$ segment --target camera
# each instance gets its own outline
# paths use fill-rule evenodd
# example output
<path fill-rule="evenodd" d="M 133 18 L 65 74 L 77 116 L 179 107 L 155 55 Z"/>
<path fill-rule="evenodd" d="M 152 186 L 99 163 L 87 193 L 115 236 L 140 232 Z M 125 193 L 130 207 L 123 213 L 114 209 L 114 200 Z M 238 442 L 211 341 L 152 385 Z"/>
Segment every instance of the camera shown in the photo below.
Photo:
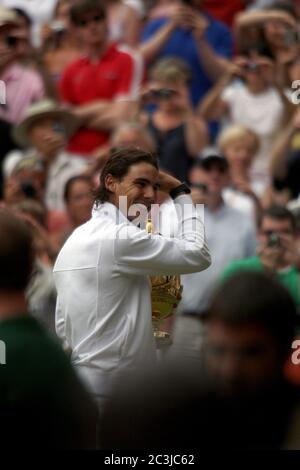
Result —
<path fill-rule="evenodd" d="M 267 236 L 268 238 L 268 244 L 267 242 L 268 247 L 279 247 L 281 244 L 279 236 L 274 232 L 270 231 Z"/>

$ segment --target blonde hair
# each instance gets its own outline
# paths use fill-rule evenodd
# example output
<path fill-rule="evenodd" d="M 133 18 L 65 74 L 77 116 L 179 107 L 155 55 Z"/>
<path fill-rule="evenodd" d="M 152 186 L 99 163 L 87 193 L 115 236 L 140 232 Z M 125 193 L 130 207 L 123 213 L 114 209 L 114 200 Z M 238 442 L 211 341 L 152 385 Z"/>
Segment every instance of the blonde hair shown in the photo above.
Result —
<path fill-rule="evenodd" d="M 175 57 L 168 57 L 160 60 L 156 62 L 154 66 L 150 70 L 149 76 L 151 80 L 167 82 L 181 82 L 186 83 L 190 81 L 192 77 L 192 73 L 190 68 L 188 64 L 182 60 Z"/>
<path fill-rule="evenodd" d="M 249 129 L 243 126 L 239 125 L 233 125 L 228 127 L 220 133 L 218 140 L 218 146 L 222 152 L 227 148 L 229 144 L 235 143 L 246 137 L 250 137 L 252 140 L 252 144 L 253 154 L 256 154 L 259 149 L 260 145 L 260 141 L 259 137 L 256 133 Z"/>

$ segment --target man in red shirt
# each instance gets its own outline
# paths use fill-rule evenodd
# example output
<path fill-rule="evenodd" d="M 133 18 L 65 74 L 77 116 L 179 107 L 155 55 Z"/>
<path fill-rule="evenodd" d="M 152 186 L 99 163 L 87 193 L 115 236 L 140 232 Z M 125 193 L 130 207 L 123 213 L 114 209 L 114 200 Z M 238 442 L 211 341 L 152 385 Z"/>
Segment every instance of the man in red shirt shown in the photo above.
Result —
<path fill-rule="evenodd" d="M 111 130 L 122 121 L 131 117 L 135 109 L 135 102 L 138 98 L 139 90 L 143 74 L 143 65 L 141 59 L 134 56 L 123 48 L 114 44 L 108 43 L 107 34 L 106 12 L 100 0 L 77 0 L 73 5 L 70 12 L 71 22 L 77 30 L 82 43 L 86 51 L 86 56 L 70 64 L 64 71 L 60 85 L 60 89 L 63 101 L 71 105 L 74 113 L 81 119 L 81 129 L 71 138 L 68 150 L 72 152 L 88 156 L 95 150 L 107 142 Z"/>

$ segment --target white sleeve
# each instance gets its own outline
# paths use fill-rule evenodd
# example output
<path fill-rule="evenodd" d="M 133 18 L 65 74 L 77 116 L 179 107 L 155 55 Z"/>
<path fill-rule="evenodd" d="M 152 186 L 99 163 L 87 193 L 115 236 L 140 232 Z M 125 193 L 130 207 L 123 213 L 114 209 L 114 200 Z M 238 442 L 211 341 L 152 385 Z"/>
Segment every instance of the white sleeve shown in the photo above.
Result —
<path fill-rule="evenodd" d="M 115 241 L 115 262 L 117 271 L 122 273 L 135 275 L 182 274 L 197 272 L 204 270 L 210 265 L 211 261 L 209 250 L 206 242 L 202 217 L 195 207 L 190 196 L 183 195 L 176 198 L 175 205 L 177 211 L 179 227 L 178 238 L 169 238 L 158 235 L 149 234 L 145 230 L 141 230 L 132 225 L 126 226 L 123 225 L 118 232 Z"/>

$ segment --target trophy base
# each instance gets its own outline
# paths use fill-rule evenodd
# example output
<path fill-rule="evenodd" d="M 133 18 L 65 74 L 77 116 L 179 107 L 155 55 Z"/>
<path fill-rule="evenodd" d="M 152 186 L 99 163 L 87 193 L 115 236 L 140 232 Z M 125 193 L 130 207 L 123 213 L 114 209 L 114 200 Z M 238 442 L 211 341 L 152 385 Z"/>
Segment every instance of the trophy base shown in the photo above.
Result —
<path fill-rule="evenodd" d="M 170 334 L 166 332 L 162 331 L 155 330 L 154 332 L 154 336 L 156 344 L 157 349 L 161 349 L 169 346 L 172 344 L 172 340 Z"/>

